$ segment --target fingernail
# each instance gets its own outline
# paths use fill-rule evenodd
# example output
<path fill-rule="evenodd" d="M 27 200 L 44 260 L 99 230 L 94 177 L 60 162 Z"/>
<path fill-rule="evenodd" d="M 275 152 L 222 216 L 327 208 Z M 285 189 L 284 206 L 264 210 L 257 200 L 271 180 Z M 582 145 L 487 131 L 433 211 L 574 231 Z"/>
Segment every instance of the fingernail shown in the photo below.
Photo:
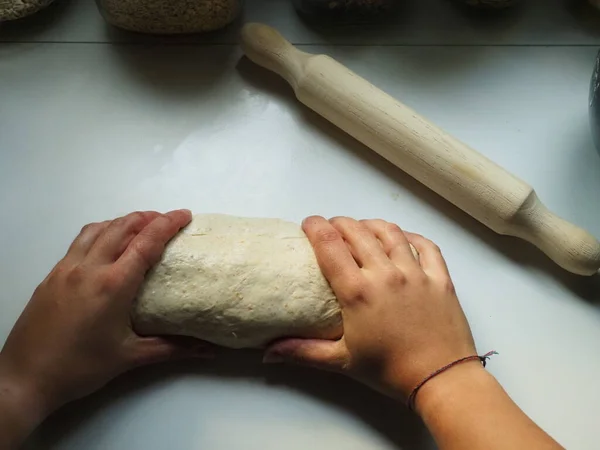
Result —
<path fill-rule="evenodd" d="M 280 363 L 284 362 L 284 359 L 281 355 L 274 352 L 270 352 L 270 353 L 265 354 L 263 358 L 263 363 L 268 364 L 273 364 Z"/>
<path fill-rule="evenodd" d="M 302 224 L 304 226 L 309 224 L 314 221 L 314 220 L 319 218 L 320 216 L 311 215 L 303 219 Z"/>

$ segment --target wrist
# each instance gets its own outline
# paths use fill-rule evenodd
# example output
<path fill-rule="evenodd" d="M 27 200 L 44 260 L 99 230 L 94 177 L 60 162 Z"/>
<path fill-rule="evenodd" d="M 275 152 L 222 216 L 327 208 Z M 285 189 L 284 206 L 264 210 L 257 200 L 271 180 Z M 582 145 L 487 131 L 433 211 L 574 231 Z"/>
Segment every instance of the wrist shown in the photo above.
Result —
<path fill-rule="evenodd" d="M 478 392 L 486 389 L 494 383 L 496 383 L 494 378 L 482 365 L 479 361 L 469 361 L 464 363 L 457 365 L 431 379 L 421 387 L 415 398 L 415 410 L 426 422 L 429 415 L 435 414 L 441 407 L 446 407 L 451 403 L 460 403 L 462 398 L 467 398 L 474 392 Z"/>
<path fill-rule="evenodd" d="M 47 403 L 31 379 L 17 370 L 0 353 L 0 420 L 17 446 L 53 411 Z"/>

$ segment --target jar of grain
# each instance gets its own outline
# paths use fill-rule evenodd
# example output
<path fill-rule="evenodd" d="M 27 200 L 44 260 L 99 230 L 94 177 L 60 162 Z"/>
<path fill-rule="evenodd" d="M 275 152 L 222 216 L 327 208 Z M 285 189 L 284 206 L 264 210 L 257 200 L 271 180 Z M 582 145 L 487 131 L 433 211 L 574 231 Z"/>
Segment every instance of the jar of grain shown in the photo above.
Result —
<path fill-rule="evenodd" d="M 599 152 L 600 152 L 600 51 L 596 58 L 590 86 L 589 101 L 588 103 L 589 107 L 589 118 L 594 142 Z"/>
<path fill-rule="evenodd" d="M 486 9 L 490 10 L 497 9 L 502 9 L 507 8 L 516 4 L 519 0 L 459 0 L 467 5 L 482 9 Z"/>
<path fill-rule="evenodd" d="M 160 34 L 174 34 L 208 32 L 224 27 L 233 21 L 240 13 L 242 0 L 95 0 L 103 16 L 110 24 L 127 30 L 145 33 Z"/>
<path fill-rule="evenodd" d="M 12 20 L 20 19 L 35 13 L 46 7 L 55 0 L 30 0 L 26 1 L 20 0 L 0 0 L 0 22 Z"/>
<path fill-rule="evenodd" d="M 305 18 L 318 21 L 348 21 L 353 22 L 370 21 L 374 19 L 383 17 L 392 12 L 401 0 L 291 0 L 297 11 Z"/>

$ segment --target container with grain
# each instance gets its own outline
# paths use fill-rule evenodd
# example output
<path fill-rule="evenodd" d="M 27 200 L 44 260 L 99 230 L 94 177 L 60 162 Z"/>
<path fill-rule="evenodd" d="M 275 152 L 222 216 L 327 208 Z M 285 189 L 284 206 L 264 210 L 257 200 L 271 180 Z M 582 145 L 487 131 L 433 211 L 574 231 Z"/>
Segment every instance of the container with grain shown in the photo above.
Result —
<path fill-rule="evenodd" d="M 174 34 L 207 32 L 223 28 L 234 20 L 238 15 L 241 9 L 241 0 L 96 0 L 101 13 L 110 24 L 131 31 L 156 34 Z"/>
<path fill-rule="evenodd" d="M 0 22 L 12 20 L 20 19 L 35 13 L 43 9 L 53 2 L 55 0 L 0 0 Z"/>
<path fill-rule="evenodd" d="M 297 11 L 306 19 L 318 21 L 347 22 L 368 22 L 381 19 L 388 16 L 396 10 L 402 0 L 291 0 Z"/>

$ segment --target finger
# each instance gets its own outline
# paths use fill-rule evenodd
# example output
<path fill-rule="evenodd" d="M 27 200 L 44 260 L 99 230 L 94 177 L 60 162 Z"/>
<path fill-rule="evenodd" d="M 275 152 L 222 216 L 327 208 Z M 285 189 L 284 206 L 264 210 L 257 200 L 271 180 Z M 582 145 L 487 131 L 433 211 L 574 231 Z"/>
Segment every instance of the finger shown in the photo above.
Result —
<path fill-rule="evenodd" d="M 449 277 L 449 271 L 440 249 L 436 244 L 420 235 L 408 232 L 404 232 L 409 241 L 417 250 L 419 254 L 419 261 L 421 266 L 426 273 L 431 276 L 440 276 Z"/>
<path fill-rule="evenodd" d="M 285 339 L 271 345 L 265 352 L 263 359 L 263 363 L 289 363 L 306 366 L 328 371 L 341 372 L 346 368 L 348 360 L 348 353 L 343 340 L 334 341 L 311 339 Z"/>
<path fill-rule="evenodd" d="M 379 267 L 392 265 L 390 259 L 384 251 L 381 245 L 372 231 L 363 224 L 353 219 L 344 217 L 331 218 L 330 222 L 335 229 L 340 233 L 349 246 L 352 254 L 360 267 Z"/>
<path fill-rule="evenodd" d="M 321 269 L 334 291 L 340 292 L 343 288 L 345 283 L 351 279 L 356 279 L 361 276 L 360 270 L 347 245 L 337 230 L 325 219 L 319 216 L 313 216 L 304 220 L 303 224 L 303 228 L 314 249 L 317 260 Z"/>
<path fill-rule="evenodd" d="M 140 366 L 174 360 L 193 358 L 205 358 L 207 359 L 215 357 L 215 349 L 211 344 L 191 338 L 176 336 L 172 337 L 150 337 L 138 338 L 134 344 L 132 360 L 134 366 Z"/>
<path fill-rule="evenodd" d="M 148 270 L 156 264 L 160 259 L 167 243 L 174 237 L 177 232 L 191 221 L 191 212 L 188 210 L 176 210 L 163 215 L 159 215 L 133 238 L 128 246 L 116 263 L 116 270 L 120 271 L 126 280 L 133 283 L 142 280 Z"/>
<path fill-rule="evenodd" d="M 402 230 L 398 225 L 380 219 L 364 220 L 360 222 L 370 229 L 381 243 L 383 249 L 388 256 L 397 266 L 412 265 L 416 264 L 416 257 L 407 238 Z"/>
<path fill-rule="evenodd" d="M 112 221 L 109 220 L 98 223 L 91 223 L 84 226 L 81 230 L 79 234 L 72 243 L 68 249 L 66 257 L 79 260 L 84 258 L 98 238 L 106 229 Z"/>
<path fill-rule="evenodd" d="M 125 250 L 134 237 L 139 233 L 151 222 L 161 214 L 153 211 L 146 212 L 135 212 L 119 218 L 112 221 L 103 234 L 98 237 L 88 254 L 87 258 L 93 262 L 101 264 L 111 263 L 117 260 Z"/>

